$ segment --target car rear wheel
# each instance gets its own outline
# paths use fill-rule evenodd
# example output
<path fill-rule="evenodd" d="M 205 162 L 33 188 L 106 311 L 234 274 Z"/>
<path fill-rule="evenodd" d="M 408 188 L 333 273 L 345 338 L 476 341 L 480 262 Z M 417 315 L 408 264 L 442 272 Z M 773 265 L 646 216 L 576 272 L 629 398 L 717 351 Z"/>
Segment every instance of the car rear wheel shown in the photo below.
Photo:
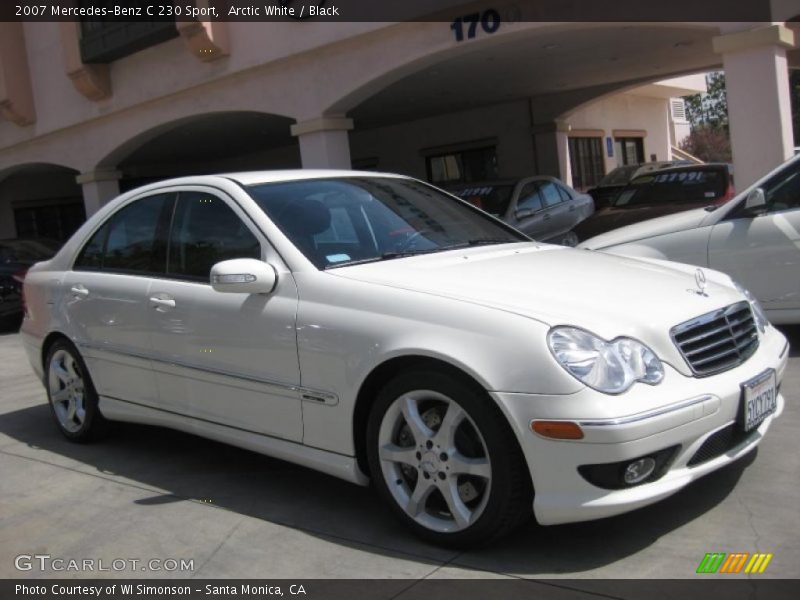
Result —
<path fill-rule="evenodd" d="M 400 375 L 382 389 L 373 408 L 368 425 L 368 459 L 373 481 L 380 494 L 390 503 L 396 514 L 420 536 L 435 543 L 456 546 L 470 546 L 485 543 L 506 533 L 531 514 L 531 488 L 525 463 L 513 434 L 503 416 L 485 392 L 450 374 L 428 371 L 417 371 Z"/>
<path fill-rule="evenodd" d="M 97 394 L 85 365 L 80 355 L 73 345 L 65 340 L 57 340 L 49 350 L 46 361 L 46 380 L 49 403 L 56 423 L 63 435 L 74 442 L 86 442 L 97 438 L 106 433 L 108 426 L 108 422 L 99 411 Z"/>

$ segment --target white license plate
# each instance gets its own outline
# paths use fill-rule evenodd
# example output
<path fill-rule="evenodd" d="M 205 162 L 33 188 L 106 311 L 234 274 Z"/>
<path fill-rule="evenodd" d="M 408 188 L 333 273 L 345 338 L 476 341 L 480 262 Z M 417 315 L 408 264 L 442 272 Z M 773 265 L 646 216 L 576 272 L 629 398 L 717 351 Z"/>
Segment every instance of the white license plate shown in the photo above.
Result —
<path fill-rule="evenodd" d="M 742 385 L 743 393 L 743 425 L 745 431 L 749 431 L 756 427 L 767 417 L 777 410 L 777 396 L 776 375 L 774 369 L 770 369 Z"/>

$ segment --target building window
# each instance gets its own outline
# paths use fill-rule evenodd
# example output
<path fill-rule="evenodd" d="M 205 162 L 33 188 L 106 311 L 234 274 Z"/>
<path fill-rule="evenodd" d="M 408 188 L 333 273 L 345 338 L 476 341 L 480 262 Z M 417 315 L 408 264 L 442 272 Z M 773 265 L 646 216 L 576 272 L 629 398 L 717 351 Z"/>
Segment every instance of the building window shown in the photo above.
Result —
<path fill-rule="evenodd" d="M 570 164 L 572 173 L 573 188 L 584 190 L 594 186 L 604 177 L 605 173 L 603 151 L 603 141 L 601 137 L 569 137 Z"/>
<path fill-rule="evenodd" d="M 92 16 L 80 20 L 81 32 L 80 47 L 82 62 L 87 63 L 109 63 L 147 48 L 161 43 L 178 36 L 174 17 L 153 16 L 145 20 L 130 18 L 116 18 L 112 17 L 100 18 Z M 143 14 L 147 6 L 153 4 L 148 0 L 130 0 L 125 6 L 141 8 Z M 114 2 L 100 2 L 85 0 L 80 0 L 79 5 L 83 7 L 105 5 L 113 10 Z"/>
<path fill-rule="evenodd" d="M 645 162 L 644 155 L 643 138 L 639 137 L 617 137 L 615 140 L 615 149 L 617 157 L 617 162 L 618 166 L 639 164 Z"/>
<path fill-rule="evenodd" d="M 17 238 L 46 238 L 62 242 L 69 238 L 80 226 L 85 220 L 85 211 L 83 201 L 79 199 L 33 206 L 17 207 L 13 208 Z"/>
<path fill-rule="evenodd" d="M 492 180 L 497 178 L 497 158 L 495 145 L 475 148 L 428 154 L 426 158 L 427 177 L 430 182 L 435 184 L 448 183 L 463 183 Z"/>

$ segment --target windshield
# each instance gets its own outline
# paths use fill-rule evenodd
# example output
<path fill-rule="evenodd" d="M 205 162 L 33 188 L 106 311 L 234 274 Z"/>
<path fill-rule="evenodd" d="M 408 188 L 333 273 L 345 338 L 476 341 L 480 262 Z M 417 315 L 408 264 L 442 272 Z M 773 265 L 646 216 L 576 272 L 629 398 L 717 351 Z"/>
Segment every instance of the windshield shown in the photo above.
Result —
<path fill-rule="evenodd" d="M 382 177 L 346 177 L 331 179 L 316 179 L 249 186 L 248 191 L 263 210 L 311 262 L 321 269 L 440 251 L 473 245 L 530 241 L 526 236 L 428 185 L 409 179 Z"/>
<path fill-rule="evenodd" d="M 628 183 L 633 175 L 641 167 L 638 164 L 634 165 L 619 167 L 614 169 L 610 172 L 598 183 L 598 187 L 624 185 Z"/>
<path fill-rule="evenodd" d="M 723 174 L 720 170 L 700 169 L 666 172 L 656 172 L 635 178 L 617 197 L 614 202 L 614 206 L 618 208 L 627 208 L 636 206 L 662 204 L 699 203 L 711 203 L 725 195 L 727 185 Z"/>
<path fill-rule="evenodd" d="M 491 185 L 471 187 L 457 190 L 452 193 L 466 201 L 472 205 L 485 211 L 496 217 L 504 216 L 507 212 L 515 186 L 512 184 L 502 184 L 500 185 Z"/>

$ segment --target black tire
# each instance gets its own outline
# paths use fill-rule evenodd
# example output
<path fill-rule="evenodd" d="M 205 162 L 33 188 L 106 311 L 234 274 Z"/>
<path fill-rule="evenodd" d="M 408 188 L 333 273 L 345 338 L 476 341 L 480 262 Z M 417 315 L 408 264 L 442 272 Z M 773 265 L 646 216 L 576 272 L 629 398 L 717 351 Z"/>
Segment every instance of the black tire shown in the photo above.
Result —
<path fill-rule="evenodd" d="M 87 368 L 80 354 L 73 344 L 65 339 L 59 339 L 52 344 L 47 353 L 44 365 L 45 371 L 44 381 L 47 392 L 50 409 L 57 427 L 66 438 L 73 442 L 84 443 L 99 440 L 107 434 L 111 426 L 98 409 L 98 396 Z M 69 421 L 74 427 L 66 427 L 59 417 L 58 410 L 52 396 L 51 383 L 52 372 L 54 368 L 53 359 L 57 356 L 62 357 L 64 352 L 74 360 L 74 364 L 82 382 L 83 398 L 82 404 L 85 411 L 85 416 L 79 426 L 73 421 Z"/>
<path fill-rule="evenodd" d="M 432 370 L 415 370 L 398 375 L 384 386 L 378 394 L 369 416 L 366 434 L 368 463 L 372 482 L 378 493 L 391 507 L 394 513 L 418 536 L 435 544 L 458 548 L 482 546 L 497 539 L 532 517 L 532 503 L 533 491 L 527 466 L 513 431 L 500 410 L 486 392 L 469 379 L 455 372 Z M 491 467 L 491 483 L 486 502 L 479 516 L 465 528 L 458 531 L 442 532 L 424 526 L 411 517 L 399 504 L 388 487 L 379 456 L 379 438 L 382 421 L 395 400 L 415 390 L 430 390 L 456 400 L 483 438 Z"/>

